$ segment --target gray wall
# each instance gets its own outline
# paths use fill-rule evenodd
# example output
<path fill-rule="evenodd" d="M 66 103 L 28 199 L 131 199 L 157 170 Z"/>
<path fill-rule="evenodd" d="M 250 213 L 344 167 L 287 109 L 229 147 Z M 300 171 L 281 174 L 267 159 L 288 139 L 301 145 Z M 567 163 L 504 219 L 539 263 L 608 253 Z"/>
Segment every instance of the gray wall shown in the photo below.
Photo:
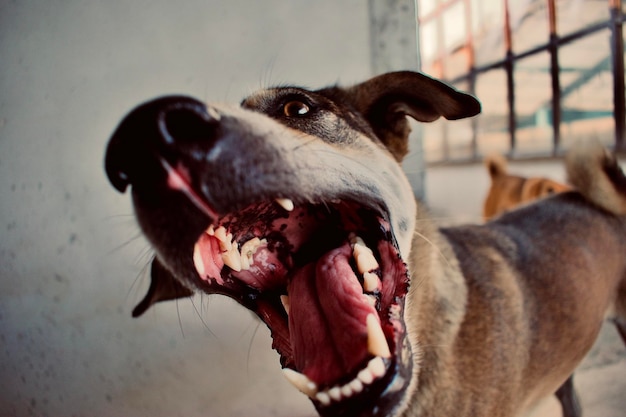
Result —
<path fill-rule="evenodd" d="M 108 184 L 102 170 L 105 141 L 125 112 L 141 101 L 166 93 L 190 94 L 206 100 L 237 101 L 256 88 L 275 83 L 295 83 L 316 87 L 336 82 L 353 83 L 370 75 L 367 3 L 361 0 L 335 1 L 222 0 L 218 1 L 26 0 L 0 3 L 0 336 L 0 415 L 172 416 L 265 415 L 303 416 L 312 413 L 309 403 L 283 380 L 267 331 L 239 307 L 219 296 L 162 304 L 137 321 L 130 318 L 130 311 L 148 287 L 144 269 L 151 255 L 134 222 L 128 195 L 118 195 Z"/>

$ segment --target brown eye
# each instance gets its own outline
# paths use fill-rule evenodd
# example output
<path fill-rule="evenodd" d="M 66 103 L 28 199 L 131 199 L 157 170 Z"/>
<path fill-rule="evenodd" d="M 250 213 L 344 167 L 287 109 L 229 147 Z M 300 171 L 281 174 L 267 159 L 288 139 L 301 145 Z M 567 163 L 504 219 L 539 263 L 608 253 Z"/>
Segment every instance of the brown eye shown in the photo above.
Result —
<path fill-rule="evenodd" d="M 296 117 L 303 116 L 309 113 L 310 109 L 308 105 L 300 101 L 290 101 L 284 105 L 283 110 L 285 116 L 290 117 Z"/>

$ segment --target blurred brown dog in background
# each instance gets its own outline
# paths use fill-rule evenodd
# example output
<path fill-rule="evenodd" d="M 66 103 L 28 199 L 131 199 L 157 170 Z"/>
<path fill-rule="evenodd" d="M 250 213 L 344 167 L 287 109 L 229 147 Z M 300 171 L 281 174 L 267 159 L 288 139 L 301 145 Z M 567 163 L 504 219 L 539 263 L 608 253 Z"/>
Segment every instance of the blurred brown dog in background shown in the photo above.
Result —
<path fill-rule="evenodd" d="M 509 174 L 507 170 L 507 163 L 504 157 L 499 154 L 493 154 L 485 158 L 484 162 L 491 179 L 491 185 L 483 207 L 483 216 L 485 220 L 489 220 L 495 216 L 512 209 L 522 204 L 557 193 L 571 190 L 570 186 L 542 177 L 525 177 Z"/>

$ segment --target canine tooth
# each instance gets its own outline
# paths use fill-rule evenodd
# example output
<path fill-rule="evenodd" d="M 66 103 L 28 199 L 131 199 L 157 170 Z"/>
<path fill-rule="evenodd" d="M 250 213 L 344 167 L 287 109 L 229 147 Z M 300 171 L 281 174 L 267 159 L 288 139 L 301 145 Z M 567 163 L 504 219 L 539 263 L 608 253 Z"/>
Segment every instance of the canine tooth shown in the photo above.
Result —
<path fill-rule="evenodd" d="M 353 255 L 356 261 L 358 271 L 362 274 L 379 268 L 379 264 L 373 254 L 372 250 L 365 246 L 355 242 L 353 250 Z"/>
<path fill-rule="evenodd" d="M 312 381 L 305 375 L 289 368 L 283 368 L 283 374 L 290 383 L 300 391 L 306 395 L 312 398 L 317 394 L 317 385 Z"/>
<path fill-rule="evenodd" d="M 289 314 L 290 303 L 289 296 L 287 295 L 281 295 L 280 298 L 282 304 L 287 314 Z"/>
<path fill-rule="evenodd" d="M 214 230 L 214 236 L 222 242 L 225 242 L 226 240 L 226 230 L 224 226 L 219 226 L 218 228 Z"/>
<path fill-rule="evenodd" d="M 367 368 L 365 368 L 358 373 L 357 378 L 363 383 L 367 385 L 371 384 L 374 380 L 374 376 L 371 371 Z"/>
<path fill-rule="evenodd" d="M 374 273 L 370 272 L 366 272 L 363 274 L 364 282 L 363 286 L 365 291 L 369 292 L 373 292 L 378 289 L 379 285 L 379 280 L 378 276 Z"/>
<path fill-rule="evenodd" d="M 315 397 L 322 405 L 326 406 L 330 405 L 331 401 L 331 399 L 328 393 L 324 392 L 318 392 L 315 396 Z"/>
<path fill-rule="evenodd" d="M 238 250 L 238 246 L 236 241 L 229 251 L 222 253 L 222 258 L 225 264 L 233 270 L 237 272 L 241 271 L 242 267 L 241 255 Z"/>
<path fill-rule="evenodd" d="M 289 212 L 293 211 L 294 207 L 294 204 L 292 200 L 287 198 L 278 198 L 274 201 L 282 207 L 287 211 Z"/>
<path fill-rule="evenodd" d="M 194 247 L 193 258 L 194 265 L 198 274 L 202 277 L 206 276 L 206 271 L 202 257 L 200 246 L 197 242 Z"/>
<path fill-rule="evenodd" d="M 214 232 L 214 236 L 218 239 L 220 248 L 223 251 L 231 251 L 233 246 L 233 237 L 232 233 L 228 233 L 224 227 L 220 226 Z"/>
<path fill-rule="evenodd" d="M 378 356 L 369 361 L 368 366 L 368 368 L 376 378 L 382 377 L 385 373 L 386 370 L 384 362 L 382 357 Z"/>
<path fill-rule="evenodd" d="M 231 233 L 227 233 L 225 237 L 226 241 L 220 241 L 220 246 L 221 250 L 226 251 L 231 251 L 233 247 L 233 241 L 232 237 L 233 237 Z"/>
<path fill-rule="evenodd" d="M 372 254 L 373 254 L 373 251 L 368 247 L 366 245 L 363 240 L 359 237 L 357 237 L 355 242 L 352 246 L 353 251 L 353 255 L 356 257 L 363 253 Z"/>
<path fill-rule="evenodd" d="M 339 387 L 334 387 L 328 390 L 329 397 L 330 396 L 333 400 L 338 401 L 342 399 L 342 395 L 341 390 Z"/>
<path fill-rule="evenodd" d="M 357 378 L 356 378 L 353 380 L 348 384 L 354 393 L 358 393 L 362 392 L 363 388 L 363 384 L 361 380 Z"/>
<path fill-rule="evenodd" d="M 383 358 L 388 358 L 391 356 L 389 347 L 381 326 L 376 316 L 372 312 L 366 317 L 366 322 L 368 337 L 368 352 L 375 356 L 379 356 Z"/>
<path fill-rule="evenodd" d="M 364 297 L 368 304 L 369 304 L 373 307 L 376 307 L 377 301 L 376 297 L 372 295 L 367 294 L 363 294 Z"/>
<path fill-rule="evenodd" d="M 354 245 L 358 245 L 362 248 L 359 249 L 372 252 L 365 242 L 360 236 L 356 235 L 355 235 L 353 240 L 352 241 L 354 247 Z"/>
<path fill-rule="evenodd" d="M 214 236 L 215 234 L 215 232 L 214 225 L 210 225 L 205 232 L 207 235 Z"/>
<path fill-rule="evenodd" d="M 353 248 L 356 243 L 363 245 L 361 246 L 366 246 L 362 238 L 353 233 L 350 233 L 349 236 L 349 240 Z"/>

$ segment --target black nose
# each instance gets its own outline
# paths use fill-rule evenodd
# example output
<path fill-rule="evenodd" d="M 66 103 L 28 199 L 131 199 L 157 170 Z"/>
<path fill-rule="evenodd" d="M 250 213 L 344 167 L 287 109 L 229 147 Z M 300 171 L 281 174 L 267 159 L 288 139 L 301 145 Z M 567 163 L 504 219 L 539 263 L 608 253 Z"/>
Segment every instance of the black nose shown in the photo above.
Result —
<path fill-rule="evenodd" d="M 220 116 L 214 109 L 207 110 L 206 106 L 198 100 L 184 96 L 167 96 L 144 103 L 133 110 L 123 119 L 113 134 L 108 144 L 105 159 L 105 169 L 110 182 L 119 191 L 123 193 L 128 186 L 144 179 L 149 181 L 159 163 L 159 158 L 163 158 L 172 153 L 193 152 L 193 148 L 201 141 L 206 147 L 207 140 L 214 138 Z"/>

